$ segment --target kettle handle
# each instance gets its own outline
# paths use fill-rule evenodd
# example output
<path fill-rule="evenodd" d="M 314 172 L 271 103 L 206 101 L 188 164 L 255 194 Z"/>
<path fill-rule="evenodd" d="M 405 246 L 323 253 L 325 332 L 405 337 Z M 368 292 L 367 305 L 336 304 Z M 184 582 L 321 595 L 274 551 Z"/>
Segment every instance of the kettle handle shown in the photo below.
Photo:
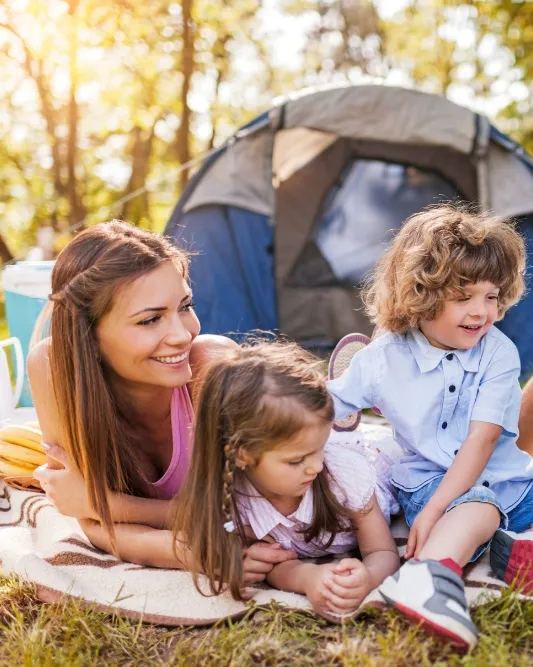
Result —
<path fill-rule="evenodd" d="M 12 345 L 14 349 L 16 362 L 16 378 L 15 391 L 13 397 L 13 409 L 16 408 L 22 392 L 24 377 L 24 358 L 21 344 L 18 338 L 12 337 L 0 341 L 0 348 L 6 347 Z"/>

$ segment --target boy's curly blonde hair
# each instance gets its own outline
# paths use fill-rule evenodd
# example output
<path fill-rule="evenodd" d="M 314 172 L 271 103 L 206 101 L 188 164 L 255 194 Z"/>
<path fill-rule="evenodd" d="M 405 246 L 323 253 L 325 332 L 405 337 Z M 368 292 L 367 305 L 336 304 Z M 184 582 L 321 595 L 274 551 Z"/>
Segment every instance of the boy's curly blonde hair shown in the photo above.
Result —
<path fill-rule="evenodd" d="M 418 327 L 421 321 L 434 319 L 443 311 L 445 298 L 461 293 L 466 284 L 488 281 L 499 287 L 498 319 L 502 318 L 507 310 L 519 300 L 524 292 L 525 248 L 523 240 L 510 221 L 485 214 L 479 214 L 453 205 L 443 205 L 429 208 L 410 217 L 397 234 L 391 247 L 378 262 L 364 295 L 364 300 L 369 317 L 378 327 L 391 332 L 402 333 L 409 329 Z"/>

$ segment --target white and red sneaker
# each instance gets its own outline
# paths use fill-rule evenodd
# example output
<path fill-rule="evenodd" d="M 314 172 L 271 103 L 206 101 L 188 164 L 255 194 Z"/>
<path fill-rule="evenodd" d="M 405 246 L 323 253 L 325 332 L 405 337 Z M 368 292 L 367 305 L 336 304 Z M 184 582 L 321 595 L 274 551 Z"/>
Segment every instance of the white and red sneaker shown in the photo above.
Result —
<path fill-rule="evenodd" d="M 409 560 L 394 575 L 387 577 L 378 589 L 385 601 L 411 620 L 420 624 L 429 632 L 442 638 L 463 650 L 468 650 L 476 645 L 479 633 L 469 614 L 462 578 L 448 567 L 437 561 L 428 560 L 422 561 Z"/>
<path fill-rule="evenodd" d="M 497 576 L 508 584 L 513 584 L 519 592 L 527 594 L 533 592 L 533 531 L 518 533 L 499 529 L 494 536 L 490 548 L 490 564 L 492 569 Z"/>

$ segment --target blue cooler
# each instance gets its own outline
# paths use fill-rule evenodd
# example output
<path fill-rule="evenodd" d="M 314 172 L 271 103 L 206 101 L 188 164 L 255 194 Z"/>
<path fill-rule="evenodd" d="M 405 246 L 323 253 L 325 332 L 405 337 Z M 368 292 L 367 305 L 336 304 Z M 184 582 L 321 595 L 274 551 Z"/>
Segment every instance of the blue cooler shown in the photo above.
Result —
<path fill-rule="evenodd" d="M 47 301 L 47 297 L 51 292 L 51 273 L 54 265 L 54 261 L 44 261 L 38 262 L 22 261 L 4 268 L 2 278 L 8 327 L 11 335 L 19 339 L 22 345 L 24 357 L 27 357 L 29 345 L 36 321 Z M 20 407 L 28 407 L 33 405 L 27 375 L 25 375 L 21 397 L 19 403 Z"/>

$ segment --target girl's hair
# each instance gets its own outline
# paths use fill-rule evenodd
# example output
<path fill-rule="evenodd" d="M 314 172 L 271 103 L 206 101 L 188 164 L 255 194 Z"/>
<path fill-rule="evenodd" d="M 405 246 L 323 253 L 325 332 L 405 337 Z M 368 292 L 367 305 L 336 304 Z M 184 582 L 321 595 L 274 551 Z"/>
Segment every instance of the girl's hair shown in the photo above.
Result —
<path fill-rule="evenodd" d="M 88 228 L 74 238 L 58 256 L 52 275 L 52 301 L 50 362 L 52 382 L 61 422 L 62 444 L 83 476 L 87 486 L 89 501 L 109 532 L 114 545 L 114 533 L 108 501 L 108 491 L 136 492 L 142 493 L 145 488 L 136 453 L 134 424 L 125 416 L 123 399 L 115 393 L 110 369 L 101 357 L 97 337 L 96 327 L 104 315 L 109 312 L 119 289 L 167 262 L 176 262 L 186 280 L 188 273 L 188 259 L 186 254 L 158 235 L 142 230 L 124 222 L 114 220 Z"/>
<path fill-rule="evenodd" d="M 445 298 L 461 293 L 466 284 L 488 281 L 499 287 L 498 312 L 500 320 L 506 311 L 520 299 L 524 291 L 525 249 L 523 240 L 509 221 L 486 214 L 473 213 L 465 208 L 449 205 L 443 205 L 429 208 L 409 218 L 397 234 L 391 247 L 378 262 L 364 295 L 365 304 L 370 318 L 379 328 L 399 334 L 416 327 L 424 320 L 432 320 L 443 311 Z"/>
<path fill-rule="evenodd" d="M 319 367 L 321 362 L 295 344 L 277 342 L 252 345 L 239 348 L 225 358 L 214 362 L 206 369 L 199 397 L 192 461 L 186 481 L 177 499 L 173 534 L 188 546 L 193 565 L 195 581 L 198 588 L 198 572 L 204 573 L 209 580 L 211 594 L 218 595 L 227 587 L 235 599 L 241 599 L 242 575 L 242 548 L 247 542 L 238 511 L 234 477 L 245 474 L 236 468 L 236 458 L 245 451 L 257 464 L 263 453 L 286 443 L 310 422 L 310 414 L 327 423 L 333 420 L 333 405 Z M 330 545 L 336 533 L 346 529 L 348 512 L 337 500 L 330 487 L 327 470 L 325 466 L 313 482 L 314 514 L 312 523 L 303 535 L 308 542 L 320 537 L 325 531 L 332 534 L 325 547 Z M 229 533 L 225 530 L 224 523 L 234 520 L 235 532 Z"/>

